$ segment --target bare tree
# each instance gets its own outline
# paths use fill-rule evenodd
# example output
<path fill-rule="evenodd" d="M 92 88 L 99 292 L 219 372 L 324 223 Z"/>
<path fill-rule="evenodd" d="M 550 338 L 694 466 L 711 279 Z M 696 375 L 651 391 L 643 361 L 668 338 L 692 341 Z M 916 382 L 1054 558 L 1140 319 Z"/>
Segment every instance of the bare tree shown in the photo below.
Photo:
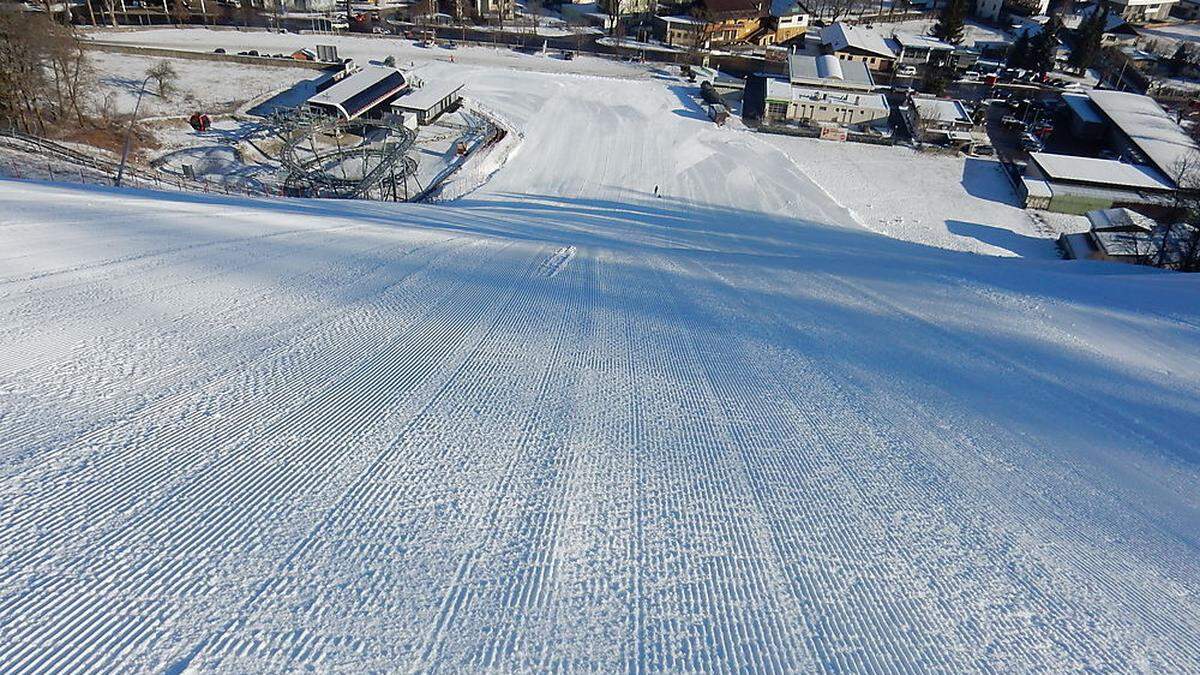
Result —
<path fill-rule="evenodd" d="M 53 112 L 43 94 L 47 87 L 48 72 L 46 67 L 48 59 L 47 50 L 53 23 L 46 15 L 16 11 L 2 11 L 0 15 L 0 123 L 32 133 L 45 133 L 48 114 Z"/>
<path fill-rule="evenodd" d="M 175 86 L 178 76 L 172 64 L 168 61 L 162 61 L 157 64 L 146 71 L 146 76 L 156 82 L 157 88 L 157 94 L 164 99 L 169 99 L 175 91 Z"/>
<path fill-rule="evenodd" d="M 191 11 L 184 0 L 175 0 L 171 9 L 171 18 L 180 26 L 190 21 L 191 15 Z"/>

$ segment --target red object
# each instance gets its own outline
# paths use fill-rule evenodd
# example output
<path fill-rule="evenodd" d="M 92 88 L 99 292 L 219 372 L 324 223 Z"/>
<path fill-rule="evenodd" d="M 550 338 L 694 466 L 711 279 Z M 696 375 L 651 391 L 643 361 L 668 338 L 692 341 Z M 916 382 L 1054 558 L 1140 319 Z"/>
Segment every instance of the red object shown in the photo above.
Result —
<path fill-rule="evenodd" d="M 200 132 L 206 132 L 211 125 L 211 118 L 206 114 L 195 112 L 188 120 L 193 129 Z"/>
<path fill-rule="evenodd" d="M 987 74 L 984 79 L 984 83 L 988 86 L 995 86 L 997 82 L 997 76 L 994 74 Z"/>

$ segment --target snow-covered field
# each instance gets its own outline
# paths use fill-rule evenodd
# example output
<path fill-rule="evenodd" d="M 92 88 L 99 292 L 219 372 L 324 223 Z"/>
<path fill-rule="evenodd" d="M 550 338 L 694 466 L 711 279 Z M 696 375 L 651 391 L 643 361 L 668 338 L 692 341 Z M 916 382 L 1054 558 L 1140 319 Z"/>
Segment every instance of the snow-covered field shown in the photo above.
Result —
<path fill-rule="evenodd" d="M 994 255 L 1057 258 L 1054 240 L 1061 230 L 1084 231 L 1088 225 L 1084 218 L 1057 219 L 1051 222 L 1066 227 L 1051 227 L 1024 210 L 998 162 L 989 159 L 919 153 L 909 148 L 865 145 L 780 136 L 772 139 L 810 176 L 825 188 L 836 201 L 852 211 L 860 223 L 872 230 L 899 239 L 951 249 Z"/>
<path fill-rule="evenodd" d="M 839 203 L 856 186 L 853 172 L 812 174 L 787 141 L 714 126 L 671 83 L 505 71 L 478 64 L 430 65 L 463 74 L 473 95 L 524 131 L 520 146 L 482 188 L 449 205 L 236 199 L 0 181 L 0 672 L 348 670 L 849 671 L 1195 671 L 1200 668 L 1200 359 L 1200 291 L 1194 278 L 1121 266 L 975 255 L 873 234 Z M 803 152 L 837 159 L 841 146 L 814 143 Z"/>

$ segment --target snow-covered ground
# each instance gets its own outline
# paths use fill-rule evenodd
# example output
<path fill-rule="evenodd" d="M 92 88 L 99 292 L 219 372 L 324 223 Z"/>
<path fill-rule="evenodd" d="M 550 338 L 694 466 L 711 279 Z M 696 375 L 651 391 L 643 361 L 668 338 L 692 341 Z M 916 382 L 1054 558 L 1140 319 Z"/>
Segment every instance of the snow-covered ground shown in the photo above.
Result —
<path fill-rule="evenodd" d="M 308 200 L 251 200 L 0 181 L 0 672 L 341 670 L 840 671 L 1196 671 L 1200 665 L 1200 456 L 1200 290 L 1194 278 L 1125 266 L 974 255 L 870 233 L 839 201 L 881 188 L 844 173 L 813 171 L 800 154 L 837 156 L 851 146 L 803 145 L 710 124 L 686 94 L 666 82 L 506 71 L 477 64 L 431 64 L 463 75 L 474 96 L 523 131 L 520 144 L 486 184 L 459 201 L 439 206 Z M 899 155 L 885 160 L 916 175 L 927 158 Z M 946 241 L 987 241 L 990 221 Z M 991 218 L 981 205 L 960 218 Z"/>
<path fill-rule="evenodd" d="M 516 52 L 507 47 L 460 47 L 453 50 L 417 47 L 409 40 L 396 37 L 376 37 L 341 35 L 312 35 L 284 33 L 221 31 L 198 28 L 185 30 L 163 28 L 135 31 L 90 30 L 85 33 L 98 40 L 130 44 L 208 52 L 220 46 L 232 53 L 253 49 L 268 53 L 287 53 L 302 48 L 312 48 L 317 44 L 334 44 L 338 46 L 339 56 L 352 58 L 364 63 L 370 60 L 380 61 L 388 55 L 394 55 L 400 66 L 410 63 L 450 62 L 514 70 L 633 77 L 647 77 L 645 68 L 632 64 L 582 54 L 570 61 L 561 60 L 553 49 L 551 57 Z"/>
<path fill-rule="evenodd" d="M 1051 227 L 1024 210 L 998 162 L 990 159 L 920 153 L 909 148 L 865 145 L 780 136 L 772 140 L 839 203 L 851 211 L 866 228 L 898 239 L 951 249 L 995 255 L 1014 255 L 1037 258 L 1057 258 L 1054 241 L 1062 229 L 1087 230 L 1086 219 L 1078 218 L 1052 221 L 1061 227 Z"/>

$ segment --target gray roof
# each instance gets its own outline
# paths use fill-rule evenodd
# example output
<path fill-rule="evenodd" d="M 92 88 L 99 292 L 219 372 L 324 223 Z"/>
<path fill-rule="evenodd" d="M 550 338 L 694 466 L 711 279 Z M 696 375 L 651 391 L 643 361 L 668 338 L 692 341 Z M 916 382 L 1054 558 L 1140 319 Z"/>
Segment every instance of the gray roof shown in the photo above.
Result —
<path fill-rule="evenodd" d="M 814 55 L 794 53 L 788 55 L 789 78 L 792 83 L 842 88 L 868 90 L 873 89 L 875 84 L 867 66 L 860 61 L 840 60 L 831 55 Z"/>
<path fill-rule="evenodd" d="M 951 51 L 955 50 L 955 46 L 937 39 L 931 36 L 913 34 L 901 32 L 895 32 L 893 36 L 895 41 L 904 48 L 921 48 L 934 50 Z"/>
<path fill-rule="evenodd" d="M 395 68 L 369 65 L 341 80 L 327 89 L 309 98 L 307 103 L 335 108 L 348 118 L 353 118 L 380 101 L 401 91 L 408 86 L 403 74 Z"/>
<path fill-rule="evenodd" d="M 928 95 L 914 95 L 910 98 L 917 109 L 918 117 L 931 120 L 935 119 L 944 122 L 968 124 L 973 123 L 973 119 L 959 100 L 943 98 Z"/>
<path fill-rule="evenodd" d="M 407 110 L 429 110 L 444 99 L 452 95 L 464 86 L 461 82 L 447 81 L 440 81 L 431 83 L 427 82 L 422 87 L 413 89 L 404 95 L 392 102 L 392 106 Z"/>
<path fill-rule="evenodd" d="M 1099 231 L 1128 230 L 1140 230 L 1146 232 L 1151 232 L 1155 225 L 1155 221 L 1148 217 L 1123 207 L 1089 211 L 1086 215 L 1092 230 Z"/>
<path fill-rule="evenodd" d="M 1052 179 L 1102 185 L 1109 185 L 1137 189 L 1168 190 L 1173 187 L 1167 177 L 1151 167 L 1123 163 L 1118 161 L 1075 156 L 1044 153 L 1031 153 L 1030 157 L 1047 176 Z"/>
<path fill-rule="evenodd" d="M 839 22 L 821 28 L 821 42 L 835 51 L 854 50 L 865 52 L 887 58 L 896 58 L 896 54 L 876 31 L 859 26 L 853 26 Z"/>
<path fill-rule="evenodd" d="M 834 103 L 848 106 L 886 111 L 890 108 L 883 94 L 866 92 L 844 91 L 794 86 L 781 80 L 769 79 L 767 83 L 766 99 L 781 101 L 797 101 L 813 103 Z"/>
<path fill-rule="evenodd" d="M 1090 90 L 1088 95 L 1102 113 L 1126 135 L 1157 169 L 1168 176 L 1176 175 L 1180 162 L 1198 150 L 1197 145 L 1169 115 L 1152 98 L 1134 93 L 1109 90 Z"/>
<path fill-rule="evenodd" d="M 1085 122 L 1090 123 L 1101 124 L 1105 121 L 1087 95 L 1076 93 L 1063 93 L 1062 98 L 1069 107 L 1073 113 Z"/>

